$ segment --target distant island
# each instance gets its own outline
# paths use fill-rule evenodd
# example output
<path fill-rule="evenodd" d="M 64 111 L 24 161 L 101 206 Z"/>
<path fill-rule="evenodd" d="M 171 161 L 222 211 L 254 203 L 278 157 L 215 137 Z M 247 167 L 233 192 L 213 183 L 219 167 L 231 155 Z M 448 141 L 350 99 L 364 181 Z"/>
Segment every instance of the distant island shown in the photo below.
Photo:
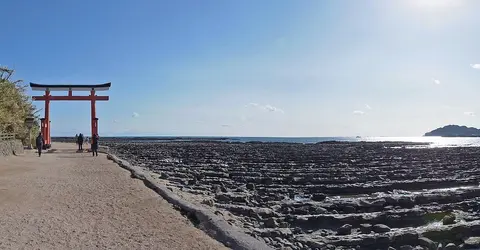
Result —
<path fill-rule="evenodd" d="M 443 127 L 435 129 L 430 132 L 427 133 L 423 136 L 432 136 L 451 137 L 480 137 L 480 129 L 475 128 L 471 127 L 455 125 L 448 125 Z"/>

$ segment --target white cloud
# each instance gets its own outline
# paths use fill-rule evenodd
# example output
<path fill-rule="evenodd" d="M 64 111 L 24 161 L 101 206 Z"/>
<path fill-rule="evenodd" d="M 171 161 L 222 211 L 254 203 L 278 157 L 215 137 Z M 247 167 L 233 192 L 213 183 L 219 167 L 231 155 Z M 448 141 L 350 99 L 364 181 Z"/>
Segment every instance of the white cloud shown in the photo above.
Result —
<path fill-rule="evenodd" d="M 254 107 L 262 109 L 269 112 L 276 112 L 283 113 L 285 112 L 281 109 L 268 104 L 264 105 L 261 105 L 257 103 L 250 103 L 244 106 L 247 108 L 250 107 Z"/>
<path fill-rule="evenodd" d="M 365 112 L 358 110 L 354 111 L 353 110 L 353 114 L 358 115 L 364 115 L 365 113 Z"/>
<path fill-rule="evenodd" d="M 273 112 L 278 112 L 283 113 L 285 112 L 281 109 L 276 107 L 274 107 L 270 105 L 265 105 L 264 108 L 265 109 L 268 111 Z"/>
<path fill-rule="evenodd" d="M 366 104 L 365 105 L 366 109 L 372 110 L 370 109 L 372 109 L 370 105 Z"/>
<path fill-rule="evenodd" d="M 257 107 L 260 105 L 257 103 L 250 103 L 246 105 L 244 106 L 246 107 Z"/>
<path fill-rule="evenodd" d="M 114 120 L 113 123 L 119 123 L 119 121 L 118 120 Z"/>
<path fill-rule="evenodd" d="M 221 127 L 231 127 L 231 125 L 227 124 L 222 124 Z"/>
<path fill-rule="evenodd" d="M 463 113 L 468 116 L 473 116 L 471 117 L 476 116 L 475 112 L 472 112 L 468 111 Z"/>
<path fill-rule="evenodd" d="M 441 83 L 440 80 L 436 79 L 437 78 L 432 78 L 432 80 L 435 84 L 439 85 Z"/>
<path fill-rule="evenodd" d="M 471 67 L 475 69 L 480 69 L 480 64 L 470 64 Z"/>
<path fill-rule="evenodd" d="M 137 112 L 133 112 L 132 117 L 135 118 L 140 116 Z"/>

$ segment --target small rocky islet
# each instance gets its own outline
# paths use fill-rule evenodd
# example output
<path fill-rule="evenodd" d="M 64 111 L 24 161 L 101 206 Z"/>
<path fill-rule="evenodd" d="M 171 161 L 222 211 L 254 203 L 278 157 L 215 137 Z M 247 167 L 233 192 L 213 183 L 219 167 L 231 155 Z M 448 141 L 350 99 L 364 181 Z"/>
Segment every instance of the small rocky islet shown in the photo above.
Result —
<path fill-rule="evenodd" d="M 119 140 L 107 141 L 103 143 L 120 157 L 154 172 L 170 186 L 181 191 L 201 196 L 203 205 L 209 207 L 219 215 L 230 214 L 228 222 L 244 229 L 247 233 L 278 249 L 480 249 L 480 148 L 471 147 L 455 148 L 429 148 L 419 144 L 390 142 L 325 143 L 309 144 L 277 143 L 234 143 L 201 141 L 197 142 L 137 142 Z"/>

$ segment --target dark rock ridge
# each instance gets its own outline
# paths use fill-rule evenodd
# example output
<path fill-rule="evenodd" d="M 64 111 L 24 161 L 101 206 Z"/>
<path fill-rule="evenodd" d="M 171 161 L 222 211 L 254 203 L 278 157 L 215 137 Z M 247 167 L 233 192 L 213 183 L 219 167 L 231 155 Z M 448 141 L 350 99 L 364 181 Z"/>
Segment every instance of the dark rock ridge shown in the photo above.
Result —
<path fill-rule="evenodd" d="M 433 136 L 452 137 L 480 137 L 480 129 L 470 127 L 455 125 L 448 125 L 443 127 L 434 130 L 425 134 L 424 136 Z"/>
<path fill-rule="evenodd" d="M 308 249 L 473 249 L 480 244 L 480 148 L 428 148 L 404 147 L 404 143 L 349 143 L 303 144 L 263 143 L 256 144 L 207 142 L 161 142 L 151 143 L 114 141 L 105 143 L 114 153 L 136 165 L 148 169 L 167 181 L 170 188 L 201 196 L 204 204 L 214 210 L 216 214 L 232 216 L 230 222 L 254 237 L 277 249 L 303 250 Z"/>

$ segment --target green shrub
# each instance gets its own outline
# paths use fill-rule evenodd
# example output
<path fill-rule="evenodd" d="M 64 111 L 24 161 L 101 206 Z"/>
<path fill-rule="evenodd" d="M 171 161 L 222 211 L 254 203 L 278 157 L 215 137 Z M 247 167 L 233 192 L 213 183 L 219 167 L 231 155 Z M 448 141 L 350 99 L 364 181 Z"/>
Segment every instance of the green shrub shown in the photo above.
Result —
<path fill-rule="evenodd" d="M 5 67 L 0 67 L 0 133 L 14 133 L 17 139 L 19 139 L 26 144 L 28 140 L 28 129 L 25 123 L 25 119 L 30 116 L 35 117 L 35 121 L 31 131 L 32 135 L 32 139 L 34 139 L 39 130 L 39 120 L 37 116 L 35 116 L 35 107 L 32 103 L 31 97 L 26 94 L 27 86 L 20 80 L 11 80 L 14 71 Z"/>

